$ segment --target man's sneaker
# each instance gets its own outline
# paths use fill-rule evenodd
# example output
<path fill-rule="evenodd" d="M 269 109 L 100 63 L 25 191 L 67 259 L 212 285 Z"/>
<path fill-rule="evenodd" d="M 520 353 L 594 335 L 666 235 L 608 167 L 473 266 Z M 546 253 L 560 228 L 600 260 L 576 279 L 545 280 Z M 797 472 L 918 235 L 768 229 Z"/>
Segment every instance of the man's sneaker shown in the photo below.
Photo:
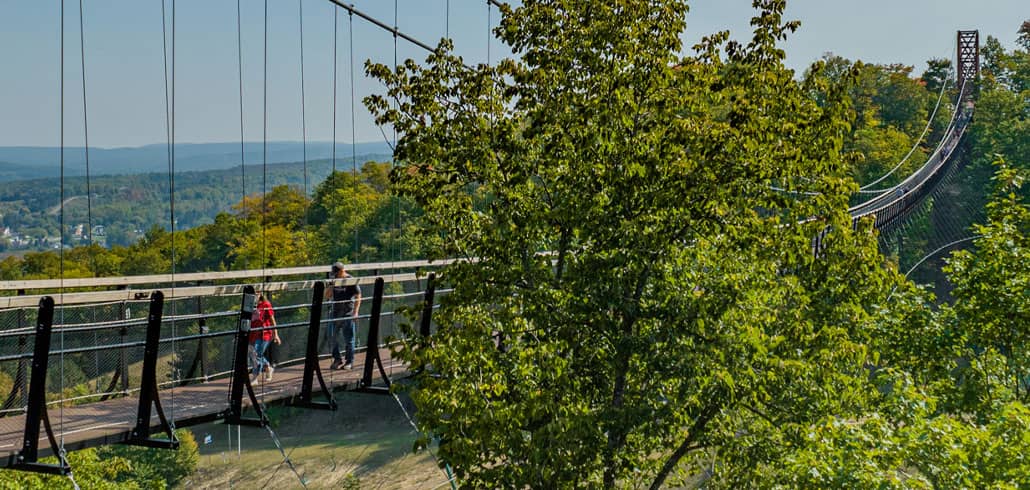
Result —
<path fill-rule="evenodd" d="M 335 360 L 330 367 L 330 369 L 334 370 L 338 370 L 343 368 L 344 364 L 342 361 L 338 360 Z"/>
<path fill-rule="evenodd" d="M 341 368 L 344 370 L 349 370 L 353 368 L 353 364 L 348 362 Z"/>
<path fill-rule="evenodd" d="M 272 381 L 273 374 L 274 372 L 274 368 L 270 366 L 269 366 L 266 373 L 265 377 L 265 381 L 269 382 Z"/>

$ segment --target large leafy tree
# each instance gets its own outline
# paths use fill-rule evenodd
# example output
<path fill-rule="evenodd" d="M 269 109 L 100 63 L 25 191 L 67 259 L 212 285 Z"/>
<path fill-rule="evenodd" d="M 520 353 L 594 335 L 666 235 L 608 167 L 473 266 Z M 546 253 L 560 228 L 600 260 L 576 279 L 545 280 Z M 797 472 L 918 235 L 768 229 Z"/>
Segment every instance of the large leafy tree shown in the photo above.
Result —
<path fill-rule="evenodd" d="M 776 44 L 798 25 L 782 21 L 783 1 L 757 1 L 751 42 L 728 42 L 726 32 L 706 38 L 692 58 L 679 56 L 686 1 L 562 1 L 527 1 L 519 8 L 505 7 L 497 34 L 521 59 L 470 68 L 450 53 L 446 40 L 423 68 L 410 61 L 395 69 L 371 64 L 367 70 L 387 84 L 389 94 L 366 99 L 380 123 L 393 123 L 401 133 L 393 182 L 425 210 L 426 231 L 439 245 L 432 254 L 474 258 L 445 269 L 444 277 L 454 288 L 436 317 L 440 330 L 432 339 L 414 339 L 401 354 L 418 374 L 412 390 L 424 431 L 441 438 L 441 455 L 470 486 L 614 485 L 641 481 L 654 487 L 701 472 L 697 463 L 719 448 L 746 440 L 757 445 L 776 434 L 791 433 L 822 413 L 846 413 L 863 400 L 863 325 L 886 280 L 867 225 L 854 232 L 845 211 L 848 185 L 840 155 L 849 112 L 841 90 L 828 88 L 820 77 L 797 81 Z M 793 189 L 803 186 L 820 193 L 805 200 L 769 189 L 773 183 Z M 820 259 L 813 256 L 812 237 L 828 229 Z M 808 95 L 825 93 L 819 105 Z"/>

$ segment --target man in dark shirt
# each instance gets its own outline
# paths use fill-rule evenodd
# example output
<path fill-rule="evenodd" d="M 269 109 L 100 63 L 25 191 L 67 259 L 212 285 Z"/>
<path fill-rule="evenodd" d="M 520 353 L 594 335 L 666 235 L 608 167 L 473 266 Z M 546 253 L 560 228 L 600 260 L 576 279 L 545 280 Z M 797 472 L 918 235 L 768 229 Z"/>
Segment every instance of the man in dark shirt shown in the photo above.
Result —
<path fill-rule="evenodd" d="M 351 369 L 353 365 L 355 346 L 356 320 L 361 305 L 361 290 L 356 284 L 345 285 L 336 283 L 325 290 L 325 299 L 333 301 L 331 310 L 333 320 L 327 328 L 327 336 L 332 347 L 332 355 L 334 359 L 331 369 Z M 331 271 L 332 279 L 337 280 L 353 277 L 346 273 L 343 263 L 337 262 L 332 265 Z M 340 349 L 339 335 L 342 332 L 345 349 L 342 357 Z"/>

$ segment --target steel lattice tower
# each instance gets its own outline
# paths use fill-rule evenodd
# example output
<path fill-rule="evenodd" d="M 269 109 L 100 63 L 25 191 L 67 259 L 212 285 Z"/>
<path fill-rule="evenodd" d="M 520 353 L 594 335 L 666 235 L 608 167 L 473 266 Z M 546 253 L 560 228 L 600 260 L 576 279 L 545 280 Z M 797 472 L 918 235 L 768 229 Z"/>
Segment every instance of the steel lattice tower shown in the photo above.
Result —
<path fill-rule="evenodd" d="M 965 94 L 972 93 L 973 85 L 978 82 L 980 73 L 979 52 L 979 33 L 976 29 L 969 31 L 958 31 L 957 36 L 957 42 L 956 87 L 963 87 L 963 83 L 968 80 L 970 84 L 965 90 Z"/>

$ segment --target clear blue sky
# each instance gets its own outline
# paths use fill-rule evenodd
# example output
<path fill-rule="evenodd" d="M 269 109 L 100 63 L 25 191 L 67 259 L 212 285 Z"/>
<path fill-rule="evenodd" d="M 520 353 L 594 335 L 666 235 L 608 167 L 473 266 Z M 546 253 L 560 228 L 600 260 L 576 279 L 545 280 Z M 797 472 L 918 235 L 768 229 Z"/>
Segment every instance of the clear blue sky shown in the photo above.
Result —
<path fill-rule="evenodd" d="M 957 29 L 980 29 L 982 38 L 992 34 L 1012 48 L 1020 22 L 1030 16 L 1027 0 L 846 0 L 789 0 L 787 18 L 802 20 L 802 28 L 785 44 L 789 65 L 800 70 L 826 52 L 877 63 L 902 62 L 921 72 L 928 58 L 950 56 Z M 161 44 L 161 0 L 85 0 L 86 70 L 91 147 L 133 146 L 165 142 Z M 178 0 L 177 7 L 176 141 L 181 142 L 218 142 L 239 140 L 239 121 L 235 0 Z M 0 145 L 57 146 L 58 139 L 59 0 L 0 0 Z M 297 140 L 301 139 L 298 0 L 271 0 L 269 16 L 269 140 Z M 308 141 L 332 140 L 331 104 L 333 7 L 327 0 L 303 0 Z M 258 142 L 262 135 L 262 0 L 242 0 L 245 139 Z M 353 26 L 357 109 L 355 113 L 357 141 L 382 141 L 382 135 L 360 102 L 361 97 L 382 87 L 363 76 L 361 62 L 369 58 L 382 63 L 393 61 L 393 36 L 355 16 Z M 692 3 L 684 39 L 688 47 L 707 34 L 729 28 L 736 39 L 749 37 L 750 0 L 699 0 Z M 470 63 L 486 62 L 488 41 L 488 10 L 484 0 L 450 0 L 449 30 L 459 52 Z M 66 145 L 83 145 L 78 1 L 66 0 Z M 446 0 L 399 0 L 399 29 L 433 45 L 447 30 Z M 350 55 L 350 19 L 341 9 L 339 19 L 337 142 L 351 142 Z M 388 0 L 350 0 L 360 9 L 392 25 L 395 3 Z M 398 58 L 423 59 L 424 51 L 400 40 Z M 506 50 L 495 40 L 489 46 L 494 61 Z M 498 11 L 492 8 L 491 23 L 498 23 Z"/>

